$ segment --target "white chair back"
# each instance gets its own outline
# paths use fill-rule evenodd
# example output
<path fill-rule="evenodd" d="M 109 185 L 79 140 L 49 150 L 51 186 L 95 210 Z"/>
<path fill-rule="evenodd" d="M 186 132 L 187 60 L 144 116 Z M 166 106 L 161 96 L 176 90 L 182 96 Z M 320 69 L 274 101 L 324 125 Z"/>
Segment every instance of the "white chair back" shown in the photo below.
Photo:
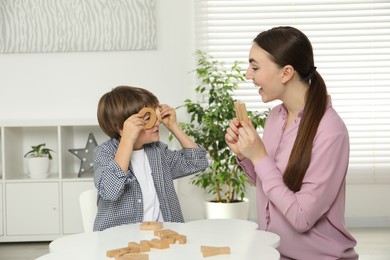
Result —
<path fill-rule="evenodd" d="M 80 195 L 79 199 L 80 205 L 83 224 L 84 232 L 92 232 L 95 219 L 97 212 L 97 191 L 95 188 L 82 192 Z"/>

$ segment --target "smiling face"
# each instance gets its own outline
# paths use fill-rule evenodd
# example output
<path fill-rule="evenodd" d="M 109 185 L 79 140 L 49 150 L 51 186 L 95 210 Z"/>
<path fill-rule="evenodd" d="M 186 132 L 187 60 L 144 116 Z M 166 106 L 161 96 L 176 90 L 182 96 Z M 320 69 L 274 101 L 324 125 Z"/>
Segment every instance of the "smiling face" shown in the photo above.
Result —
<path fill-rule="evenodd" d="M 246 78 L 253 81 L 256 86 L 260 87 L 259 92 L 262 98 L 265 103 L 276 100 L 282 100 L 285 92 L 285 88 L 282 83 L 283 75 L 283 68 L 280 68 L 277 64 L 272 61 L 271 55 L 261 48 L 255 43 L 252 44 L 249 55 L 249 66 L 246 72 Z"/>

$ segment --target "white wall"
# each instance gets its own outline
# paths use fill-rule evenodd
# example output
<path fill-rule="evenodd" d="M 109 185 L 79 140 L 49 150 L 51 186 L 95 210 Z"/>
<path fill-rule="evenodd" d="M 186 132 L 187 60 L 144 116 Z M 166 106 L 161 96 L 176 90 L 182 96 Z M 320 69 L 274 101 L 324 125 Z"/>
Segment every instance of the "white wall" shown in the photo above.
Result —
<path fill-rule="evenodd" d="M 348 226 L 353 227 L 390 227 L 390 184 L 388 183 L 367 184 L 359 183 L 351 183 L 347 184 L 346 214 L 346 222 Z"/>
<path fill-rule="evenodd" d="M 172 0 L 157 1 L 157 15 L 158 49 L 153 51 L 58 53 L 14 54 L 0 54 L 0 121 L 44 120 L 95 119 L 97 102 L 101 95 L 116 86 L 124 84 L 144 87 L 154 92 L 161 102 L 176 106 L 182 103 L 184 99 L 194 96 L 193 75 L 188 73 L 193 69 L 194 34 L 192 1 Z M 347 188 L 347 200 L 346 211 L 347 223 L 351 226 L 390 226 L 390 188 L 389 184 L 349 184 Z M 203 192 L 197 188 L 189 184 L 189 177 L 178 181 L 178 191 L 186 220 L 203 218 Z M 251 202 L 250 219 L 256 220 L 255 197 L 254 189 L 249 187 L 248 194 Z M 185 113 L 178 111 L 179 120 L 185 120 Z M 168 133 L 163 133 L 163 141 Z"/>
<path fill-rule="evenodd" d="M 47 53 L 9 54 L 0 54 L 0 120 L 73 119 L 95 119 L 97 103 L 100 96 L 115 86 L 123 84 L 144 87 L 155 93 L 162 103 L 167 103 L 175 106 L 182 103 L 184 99 L 193 95 L 193 77 L 189 73 L 193 68 L 193 54 L 194 49 L 193 28 L 193 12 L 192 1 L 166 0 L 157 2 L 156 14 L 157 16 L 158 46 L 157 50 L 145 51 L 112 52 Z"/>

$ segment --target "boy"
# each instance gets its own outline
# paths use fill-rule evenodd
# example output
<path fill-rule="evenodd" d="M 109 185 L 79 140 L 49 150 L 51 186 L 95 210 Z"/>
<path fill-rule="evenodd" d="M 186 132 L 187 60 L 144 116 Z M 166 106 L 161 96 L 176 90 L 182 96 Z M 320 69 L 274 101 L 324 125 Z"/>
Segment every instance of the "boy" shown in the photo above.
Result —
<path fill-rule="evenodd" d="M 96 148 L 94 152 L 94 180 L 98 193 L 98 210 L 94 225 L 94 231 L 99 231 L 112 227 L 125 224 L 149 221 L 184 222 L 184 220 L 178 198 L 174 188 L 173 180 L 204 170 L 208 167 L 207 154 L 206 150 L 192 141 L 179 126 L 176 120 L 176 113 L 174 109 L 164 104 L 160 105 L 158 99 L 150 92 L 142 88 L 119 86 L 102 96 L 99 102 L 97 114 L 99 124 L 102 130 L 111 138 Z M 174 135 L 182 147 L 179 151 L 170 150 L 167 145 L 159 140 L 159 127 L 161 123 Z M 148 121 L 154 119 L 150 113 L 144 115 L 138 112 L 144 107 L 155 109 L 158 120 L 149 130 L 144 128 Z"/>

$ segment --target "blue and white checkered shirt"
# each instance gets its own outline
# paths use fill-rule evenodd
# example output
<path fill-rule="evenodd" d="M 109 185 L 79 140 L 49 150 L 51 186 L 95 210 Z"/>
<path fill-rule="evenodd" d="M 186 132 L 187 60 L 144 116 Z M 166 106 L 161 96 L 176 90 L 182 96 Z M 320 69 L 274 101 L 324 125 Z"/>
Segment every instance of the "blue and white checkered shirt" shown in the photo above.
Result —
<path fill-rule="evenodd" d="M 94 231 L 102 230 L 112 227 L 125 224 L 143 222 L 143 198 L 141 188 L 135 176 L 130 163 L 127 172 L 123 172 L 114 160 L 119 143 L 118 139 L 111 139 L 95 148 L 94 154 L 94 181 L 98 191 L 98 198 L 97 202 L 98 210 L 94 225 Z M 182 177 L 187 176 L 206 169 L 208 167 L 207 152 L 202 146 L 195 148 L 187 148 L 175 151 L 168 149 L 167 145 L 161 142 L 144 145 L 145 151 L 149 160 L 153 179 L 160 205 L 160 208 L 164 221 L 171 222 L 184 222 L 183 216 L 177 195 L 174 186 L 173 180 Z"/>

